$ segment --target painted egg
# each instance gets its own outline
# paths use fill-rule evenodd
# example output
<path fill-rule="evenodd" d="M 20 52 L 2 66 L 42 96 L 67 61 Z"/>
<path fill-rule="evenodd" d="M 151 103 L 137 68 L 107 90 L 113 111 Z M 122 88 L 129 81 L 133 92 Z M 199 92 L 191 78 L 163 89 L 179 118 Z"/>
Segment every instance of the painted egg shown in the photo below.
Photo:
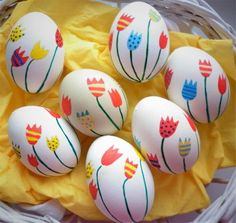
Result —
<path fill-rule="evenodd" d="M 15 84 L 25 91 L 32 93 L 39 93 L 47 90 L 52 87 L 52 86 L 59 77 L 63 69 L 64 61 L 64 52 L 62 36 L 55 22 L 49 17 L 42 13 L 37 12 L 33 12 L 25 15 L 18 20 L 13 27 L 9 36 L 6 48 L 6 62 L 8 71 Z"/>
<path fill-rule="evenodd" d="M 135 82 L 145 82 L 154 77 L 161 69 L 165 63 L 169 54 L 169 34 L 165 23 L 162 17 L 156 9 L 147 3 L 141 2 L 135 2 L 129 4 L 122 9 L 116 17 L 112 25 L 109 36 L 109 48 L 112 61 L 118 72 L 128 79 Z"/>
<path fill-rule="evenodd" d="M 95 140 L 89 149 L 86 160 L 86 174 L 88 187 L 91 195 L 96 205 L 101 212 L 114 222 L 138 222 L 144 219 L 144 218 L 149 212 L 152 207 L 154 198 L 154 183 L 152 174 L 147 164 L 137 150 L 127 142 L 120 138 L 113 136 L 104 136 Z"/>
<path fill-rule="evenodd" d="M 226 108 L 230 97 L 230 88 L 228 79 L 219 63 L 211 56 L 205 52 L 197 48 L 191 47 L 182 47 L 175 50 L 170 56 L 166 65 L 165 78 L 165 83 L 169 99 L 174 102 L 186 111 L 190 115 L 192 119 L 198 122 L 205 123 L 214 121 L 220 117 Z"/>
<path fill-rule="evenodd" d="M 68 74 L 61 83 L 59 100 L 62 111 L 69 121 L 74 127 L 86 135 L 91 136 L 99 136 L 114 133 L 121 129 L 127 115 L 127 107 L 128 107 L 125 93 L 117 82 L 105 73 L 96 70 L 88 69 L 81 69 Z"/>
<path fill-rule="evenodd" d="M 46 108 L 37 106 L 26 106 L 16 109 L 10 116 L 8 123 L 8 136 L 13 148 L 21 162 L 30 170 L 37 174 L 44 176 L 57 176 L 65 174 L 71 171 L 78 163 L 80 155 L 80 143 L 72 127 L 58 114 Z"/>
<path fill-rule="evenodd" d="M 200 147 L 199 136 L 196 126 L 190 117 L 179 107 L 175 104 L 165 99 L 154 96 L 143 98 L 137 105 L 134 110 L 132 120 L 132 132 L 134 140 L 144 156 L 152 166 L 164 172 L 173 174 L 185 172 L 192 167 L 199 157 L 199 151 Z"/>

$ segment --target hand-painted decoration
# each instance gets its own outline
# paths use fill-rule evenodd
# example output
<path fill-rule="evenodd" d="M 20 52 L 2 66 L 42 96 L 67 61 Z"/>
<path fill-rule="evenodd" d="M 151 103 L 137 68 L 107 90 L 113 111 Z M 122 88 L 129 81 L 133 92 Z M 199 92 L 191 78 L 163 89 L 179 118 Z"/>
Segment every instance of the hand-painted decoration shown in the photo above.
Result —
<path fill-rule="evenodd" d="M 124 123 L 124 116 L 121 109 L 122 103 L 123 103 L 122 100 L 120 93 L 116 90 L 118 89 L 113 90 L 115 89 L 111 89 L 111 91 L 108 91 L 109 94 L 113 105 L 114 107 L 119 109 L 119 111 L 122 121 L 122 126 Z"/>
<path fill-rule="evenodd" d="M 12 147 L 16 155 L 20 160 L 21 157 L 21 150 L 20 145 L 18 145 L 13 142 L 11 143 L 12 145 Z"/>
<path fill-rule="evenodd" d="M 11 59 L 11 69 L 10 69 L 12 80 L 13 78 L 14 82 L 16 82 L 15 79 L 13 71 L 13 67 L 17 67 L 16 68 L 24 65 L 27 61 L 29 57 L 24 55 L 25 53 L 25 51 L 20 49 L 22 48 L 20 47 L 18 47 L 13 53 Z"/>
<path fill-rule="evenodd" d="M 35 155 L 31 154 L 30 155 L 28 154 L 27 156 L 29 164 L 33 167 L 41 174 L 45 176 L 47 176 L 47 174 L 46 174 L 40 170 L 38 166 L 39 166 L 39 163 Z"/>
<path fill-rule="evenodd" d="M 171 55 L 166 65 L 167 69 L 166 70 L 165 79 L 167 83 L 170 75 L 170 70 L 175 74 L 171 77 L 171 81 L 166 86 L 169 99 L 174 102 L 186 111 L 194 121 L 202 123 L 208 123 L 218 119 L 225 109 L 227 107 L 230 94 L 230 88 L 228 79 L 219 63 L 211 56 L 205 52 L 197 48 L 191 47 L 182 47 L 175 50 Z M 185 66 L 182 66 L 184 62 Z"/>
<path fill-rule="evenodd" d="M 111 134 L 119 131 L 124 124 L 127 113 L 127 109 L 128 105 L 125 94 L 119 84 L 109 76 L 99 71 L 90 69 L 82 69 L 73 72 L 66 76 L 62 82 L 60 89 L 60 99 L 61 108 L 68 121 L 77 129 L 83 133 L 90 136 L 99 136 L 107 134 Z"/>
<path fill-rule="evenodd" d="M 63 94 L 62 99 L 61 105 L 62 109 L 62 110 L 67 119 L 68 120 L 69 120 L 68 116 L 70 116 L 72 112 L 71 98 L 70 100 L 69 96 L 64 96 Z"/>
<path fill-rule="evenodd" d="M 93 129 L 97 128 L 95 126 L 95 121 L 93 116 L 91 116 L 91 115 L 88 111 L 87 109 L 86 111 L 82 112 L 77 112 L 77 116 L 79 120 L 81 125 L 85 127 L 85 128 L 89 130 L 93 133 L 98 136 L 101 136 L 101 134 L 100 134 Z"/>
<path fill-rule="evenodd" d="M 19 40 L 25 35 L 24 30 L 24 29 L 21 25 L 17 25 L 17 26 L 14 27 L 16 28 L 13 28 L 10 34 L 9 41 L 14 42 L 18 41 Z"/>
<path fill-rule="evenodd" d="M 188 156 L 188 155 L 191 150 L 191 140 L 190 138 L 188 139 L 185 138 L 183 141 L 180 137 L 179 139 L 179 153 L 180 155 L 183 159 L 183 167 L 185 172 L 187 171 L 185 157 Z"/>
<path fill-rule="evenodd" d="M 63 134 L 66 139 L 67 143 L 68 141 L 69 146 L 74 154 L 76 159 L 76 164 L 78 164 L 79 158 L 75 148 L 73 144 L 68 136 L 64 130 L 61 124 L 60 123 L 59 118 L 60 120 L 61 116 L 55 112 L 54 112 L 51 110 L 50 109 L 46 109 L 56 120 L 56 122 L 59 128 Z"/>
<path fill-rule="evenodd" d="M 117 130 L 120 130 L 119 126 L 116 124 L 112 118 L 103 107 L 100 102 L 99 99 L 99 97 L 103 96 L 103 95 L 105 91 L 105 86 L 104 82 L 102 78 L 100 80 L 96 80 L 96 78 L 93 78 L 91 81 L 88 77 L 87 82 L 87 84 L 90 91 L 95 98 L 96 96 L 96 100 L 99 107 L 103 112 L 112 124 Z"/>
<path fill-rule="evenodd" d="M 210 61 L 206 61 L 206 60 L 203 61 L 199 60 L 199 69 L 201 74 L 204 78 L 204 91 L 205 95 L 206 109 L 207 116 L 207 120 L 209 123 L 211 119 L 210 118 L 209 108 L 207 92 L 207 78 L 211 75 L 212 69 L 212 67 Z"/>
<path fill-rule="evenodd" d="M 221 108 L 222 102 L 223 97 L 226 92 L 227 88 L 227 81 L 224 74 L 220 75 L 219 74 L 218 81 L 218 88 L 220 95 L 220 99 L 218 109 L 217 117 L 214 119 L 216 119 L 220 116 L 221 112 Z M 228 102 L 228 97 L 227 100 Z M 228 94 L 229 96 L 229 93 Z"/>
<path fill-rule="evenodd" d="M 191 79 L 189 82 L 186 80 L 185 80 L 182 90 L 182 95 L 185 100 L 186 100 L 187 104 L 188 113 L 190 114 L 191 118 L 195 119 L 191 111 L 189 101 L 191 101 L 195 99 L 197 95 L 197 82 L 193 82 Z"/>
<path fill-rule="evenodd" d="M 33 12 L 27 14 L 18 20 L 14 26 L 9 36 L 6 49 L 6 61 L 8 70 L 14 82 L 22 89 L 30 93 L 39 93 L 48 90 L 54 83 L 62 72 L 64 60 L 64 53 L 62 36 L 56 24 L 47 16 L 38 12 Z"/>
<path fill-rule="evenodd" d="M 156 168 L 160 169 L 160 166 L 157 155 L 155 154 L 149 153 L 151 154 L 147 153 L 147 155 L 148 159 L 152 166 L 156 167 Z"/>
<path fill-rule="evenodd" d="M 168 89 L 169 85 L 170 85 L 173 73 L 172 69 L 168 68 L 167 69 L 164 77 L 164 81 L 166 89 Z"/>
<path fill-rule="evenodd" d="M 108 44 L 113 63 L 117 70 L 126 78 L 135 82 L 145 82 L 152 78 L 161 70 L 167 59 L 169 52 L 169 40 L 167 28 L 161 16 L 156 9 L 144 2 L 135 2 L 129 4 L 121 10 L 115 19 L 111 28 Z"/>
<path fill-rule="evenodd" d="M 167 116 L 168 117 L 164 120 L 162 117 L 159 126 L 159 132 L 162 138 L 161 143 L 161 152 L 163 160 L 166 166 L 170 172 L 174 173 L 171 169 L 166 160 L 164 153 L 164 142 L 166 138 L 168 138 L 174 134 L 179 123 L 179 121 L 174 121 L 172 116 L 171 119 Z"/>
<path fill-rule="evenodd" d="M 41 159 L 36 150 L 35 146 L 40 138 L 42 133 L 41 126 L 37 127 L 35 123 L 31 128 L 30 125 L 27 125 L 26 130 L 26 138 L 29 144 L 32 146 L 33 152 L 38 161 L 46 168 L 52 172 L 58 174 L 60 174 L 61 173 L 55 170 L 54 170 L 50 167 Z M 43 171 L 39 171 L 40 173 Z"/>
<path fill-rule="evenodd" d="M 150 210 L 154 199 L 154 188 L 153 179 L 150 171 L 141 154 L 128 143 L 120 138 L 112 136 L 103 136 L 93 142 L 88 151 L 86 162 L 86 174 L 89 191 L 98 208 L 109 218 L 113 221 L 118 222 L 138 222 L 144 219 L 144 218 Z M 108 191 L 113 190 L 112 197 Z M 139 194 L 139 196 L 132 196 L 135 194 Z"/>
<path fill-rule="evenodd" d="M 37 106 L 26 106 L 17 109 L 10 116 L 8 124 L 8 133 L 10 142 L 12 142 L 12 146 L 20 160 L 27 168 L 37 174 L 45 176 L 58 176 L 70 172 L 78 163 L 80 152 L 80 145 L 77 137 L 71 126 L 57 113 L 45 108 Z M 17 123 L 17 126 L 14 124 Z"/>
<path fill-rule="evenodd" d="M 159 97 L 152 96 L 143 99 L 135 106 L 132 119 L 132 133 L 136 143 L 139 147 L 141 152 L 145 158 L 155 169 L 168 173 L 175 174 L 184 172 L 191 168 L 197 160 L 199 156 L 199 147 L 200 147 L 198 131 L 193 121 L 180 107 L 168 100 Z M 191 151 L 186 155 L 183 153 L 185 144 L 185 138 L 191 142 Z M 183 161 L 184 154 L 185 156 Z"/>

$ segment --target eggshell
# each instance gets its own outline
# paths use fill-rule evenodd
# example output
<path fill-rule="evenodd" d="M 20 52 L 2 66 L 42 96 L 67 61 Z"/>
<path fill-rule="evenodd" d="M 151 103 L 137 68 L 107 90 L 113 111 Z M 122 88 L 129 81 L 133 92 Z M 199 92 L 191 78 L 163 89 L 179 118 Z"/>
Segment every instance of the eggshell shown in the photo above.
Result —
<path fill-rule="evenodd" d="M 124 140 L 114 136 L 104 136 L 95 140 L 89 149 L 86 160 L 86 173 L 87 181 L 90 193 L 100 211 L 110 219 L 115 222 L 140 222 L 150 210 L 153 204 L 154 196 L 154 183 L 152 175 L 148 166 L 141 155 L 134 147 Z"/>
<path fill-rule="evenodd" d="M 58 114 L 46 108 L 37 106 L 27 106 L 16 109 L 10 116 L 8 123 L 8 136 L 13 148 L 20 160 L 28 169 L 37 174 L 44 176 L 57 176 L 65 174 L 71 171 L 78 163 L 80 155 L 80 143 L 75 133 L 70 125 Z"/>
<path fill-rule="evenodd" d="M 52 87 L 52 86 L 59 77 L 63 69 L 64 61 L 64 52 L 62 36 L 57 26 L 53 20 L 45 14 L 37 12 L 31 12 L 20 18 L 15 24 L 12 29 L 7 42 L 6 51 L 6 63 L 9 74 L 17 86 L 24 90 L 31 93 L 39 93 L 47 90 Z"/>
<path fill-rule="evenodd" d="M 59 100 L 62 111 L 72 125 L 77 129 L 86 135 L 91 136 L 99 136 L 114 133 L 121 129 L 127 115 L 127 108 L 128 106 L 126 97 L 124 92 L 117 82 L 105 73 L 96 70 L 88 69 L 81 69 L 68 74 L 61 83 Z"/>
<path fill-rule="evenodd" d="M 219 118 L 227 107 L 230 95 L 230 87 L 228 79 L 219 63 L 211 56 L 205 52 L 197 48 L 191 47 L 182 47 L 175 50 L 170 56 L 166 65 L 165 78 L 165 83 L 169 99 L 177 104 L 186 111 L 188 112 L 192 119 L 198 122 L 205 123 L 212 122 Z"/>
<path fill-rule="evenodd" d="M 156 9 L 150 5 L 144 2 L 133 2 L 124 7 L 115 18 L 110 31 L 109 40 L 109 48 L 112 61 L 118 72 L 126 78 L 135 82 L 145 82 L 157 75 L 165 63 L 169 54 L 169 34 L 165 23 L 162 17 Z"/>
<path fill-rule="evenodd" d="M 148 97 L 141 100 L 135 107 L 132 119 L 132 133 L 135 141 L 142 153 L 153 167 L 164 172 L 173 174 L 177 173 L 181 173 L 191 168 L 197 160 L 199 156 L 199 151 L 200 147 L 199 136 L 196 126 L 190 117 L 179 107 L 170 101 L 156 96 Z"/>

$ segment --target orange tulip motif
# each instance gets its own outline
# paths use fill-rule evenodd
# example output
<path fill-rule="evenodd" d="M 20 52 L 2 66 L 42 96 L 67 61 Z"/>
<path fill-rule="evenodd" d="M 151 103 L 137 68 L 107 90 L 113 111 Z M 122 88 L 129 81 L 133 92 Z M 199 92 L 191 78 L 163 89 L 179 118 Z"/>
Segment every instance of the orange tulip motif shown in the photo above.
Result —
<path fill-rule="evenodd" d="M 105 84 L 103 79 L 101 77 L 98 81 L 96 78 L 93 78 L 92 80 L 88 78 L 87 81 L 87 85 L 90 92 L 96 99 L 97 104 L 102 111 L 114 127 L 118 130 L 120 130 L 120 128 L 119 127 L 108 113 L 103 107 L 99 99 L 101 97 L 104 95 L 106 89 L 105 88 Z M 114 94 L 112 92 L 112 102 L 118 103 L 117 102 L 117 93 L 114 98 Z"/>
<path fill-rule="evenodd" d="M 205 97 L 206 107 L 207 121 L 210 122 L 211 120 L 210 115 L 208 102 L 207 87 L 207 80 L 210 76 L 212 72 L 212 66 L 210 60 L 206 60 L 207 59 L 203 60 L 199 60 L 199 70 L 201 74 L 204 78 L 204 89 Z"/>

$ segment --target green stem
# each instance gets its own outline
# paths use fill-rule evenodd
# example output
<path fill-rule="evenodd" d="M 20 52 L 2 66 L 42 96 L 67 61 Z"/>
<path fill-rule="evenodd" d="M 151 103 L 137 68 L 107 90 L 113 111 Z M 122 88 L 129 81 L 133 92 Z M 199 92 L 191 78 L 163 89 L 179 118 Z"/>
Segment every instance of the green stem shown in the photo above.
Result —
<path fill-rule="evenodd" d="M 48 175 L 44 173 L 37 167 L 36 166 L 37 171 L 43 175 L 45 176 L 49 176 Z"/>
<path fill-rule="evenodd" d="M 12 78 L 16 84 L 15 78 L 13 72 L 13 65 L 11 65 L 11 74 Z"/>
<path fill-rule="evenodd" d="M 147 31 L 147 37 L 146 52 L 145 61 L 143 75 L 142 76 L 142 80 L 144 80 L 146 69 L 148 59 L 149 45 L 149 37 L 150 27 L 151 19 L 149 19 Z"/>
<path fill-rule="evenodd" d="M 133 71 L 135 75 L 138 80 L 138 82 L 142 82 L 141 81 L 138 76 L 133 63 L 133 59 L 132 50 L 130 52 L 130 60 Z"/>
<path fill-rule="evenodd" d="M 118 30 L 116 41 L 116 48 L 118 59 L 122 69 L 127 76 L 132 80 L 138 82 L 138 81 L 129 75 L 125 69 L 121 61 L 121 59 L 119 53 L 119 49 L 118 45 L 119 41 L 119 36 L 120 32 Z"/>
<path fill-rule="evenodd" d="M 218 109 L 218 112 L 216 117 L 215 120 L 219 117 L 221 108 L 222 101 L 223 95 L 221 93 L 220 101 Z"/>
<path fill-rule="evenodd" d="M 185 157 L 184 159 L 183 157 L 183 163 L 184 171 L 187 172 L 186 167 Z"/>
<path fill-rule="evenodd" d="M 44 86 L 50 72 L 53 62 L 55 58 L 56 53 L 58 48 L 58 46 L 57 46 L 54 51 L 54 53 L 51 61 L 50 64 L 49 68 L 41 85 L 37 91 L 35 92 L 38 93 L 39 93 Z"/>
<path fill-rule="evenodd" d="M 124 119 L 123 114 L 120 107 L 119 106 L 119 110 L 122 120 L 122 127 L 124 124 Z"/>
<path fill-rule="evenodd" d="M 104 136 L 100 134 L 91 129 L 90 130 L 91 132 L 98 136 Z"/>
<path fill-rule="evenodd" d="M 164 151 L 164 142 L 165 138 L 162 138 L 161 147 L 161 152 L 163 160 L 165 164 L 169 171 L 173 173 L 174 174 L 175 174 L 171 169 L 168 164 L 165 158 Z"/>
<path fill-rule="evenodd" d="M 188 111 L 191 117 L 194 121 L 198 122 L 193 115 L 190 108 L 189 101 L 188 99 L 187 101 L 187 105 Z"/>
<path fill-rule="evenodd" d="M 25 77 L 25 88 L 27 92 L 29 92 L 28 85 L 27 81 L 29 68 L 31 64 L 34 60 L 33 58 L 28 64 L 26 68 Z"/>
<path fill-rule="evenodd" d="M 126 195 L 125 188 L 126 183 L 128 180 L 128 178 L 124 181 L 123 186 L 123 194 L 124 198 L 127 211 L 130 217 L 133 222 L 136 222 L 133 218 L 129 209 L 128 203 Z"/>
<path fill-rule="evenodd" d="M 157 64 L 158 64 L 160 57 L 161 53 L 161 49 L 160 47 L 157 59 L 150 73 L 147 77 L 146 80 L 149 79 L 149 78 L 152 74 L 154 70 L 155 69 Z"/>
<path fill-rule="evenodd" d="M 56 171 L 52 169 L 41 159 L 37 153 L 35 148 L 34 145 L 32 145 L 33 151 L 35 155 L 41 164 L 51 171 L 58 174 L 62 174 L 61 173 Z"/>
<path fill-rule="evenodd" d="M 105 203 L 103 198 L 102 195 L 100 188 L 99 181 L 99 172 L 102 167 L 102 165 L 97 169 L 96 174 L 96 181 L 99 194 L 99 195 L 104 206 L 107 211 L 116 221 L 120 222 L 110 211 Z"/>
<path fill-rule="evenodd" d="M 121 130 L 120 129 L 116 124 L 105 110 L 100 103 L 98 99 L 98 97 L 96 97 L 96 100 L 98 105 L 107 117 L 117 130 Z"/>
<path fill-rule="evenodd" d="M 58 119 L 56 117 L 56 121 L 59 127 L 66 138 L 75 156 L 76 156 L 76 161 L 78 165 L 78 158 L 77 154 L 73 145 L 64 131 L 60 124 Z"/>
<path fill-rule="evenodd" d="M 54 153 L 54 154 L 61 164 L 69 169 L 73 169 L 73 167 L 68 166 L 65 164 L 64 163 L 59 157 L 57 153 L 56 152 L 55 150 Z"/>
<path fill-rule="evenodd" d="M 206 87 L 207 81 L 207 77 L 205 77 L 204 80 L 204 88 L 205 94 L 206 108 L 207 118 L 209 124 L 210 121 L 210 117 L 208 103 L 207 91 Z"/>
<path fill-rule="evenodd" d="M 148 194 L 146 182 L 144 174 L 142 165 L 142 161 L 140 159 L 140 165 L 142 176 L 145 189 L 146 204 L 144 216 L 145 217 L 147 213 L 148 209 Z"/>
<path fill-rule="evenodd" d="M 195 134 L 197 142 L 198 150 L 198 154 L 197 158 L 199 158 L 199 152 L 200 154 L 199 149 L 199 141 L 197 136 L 197 132 L 195 132 Z"/>

